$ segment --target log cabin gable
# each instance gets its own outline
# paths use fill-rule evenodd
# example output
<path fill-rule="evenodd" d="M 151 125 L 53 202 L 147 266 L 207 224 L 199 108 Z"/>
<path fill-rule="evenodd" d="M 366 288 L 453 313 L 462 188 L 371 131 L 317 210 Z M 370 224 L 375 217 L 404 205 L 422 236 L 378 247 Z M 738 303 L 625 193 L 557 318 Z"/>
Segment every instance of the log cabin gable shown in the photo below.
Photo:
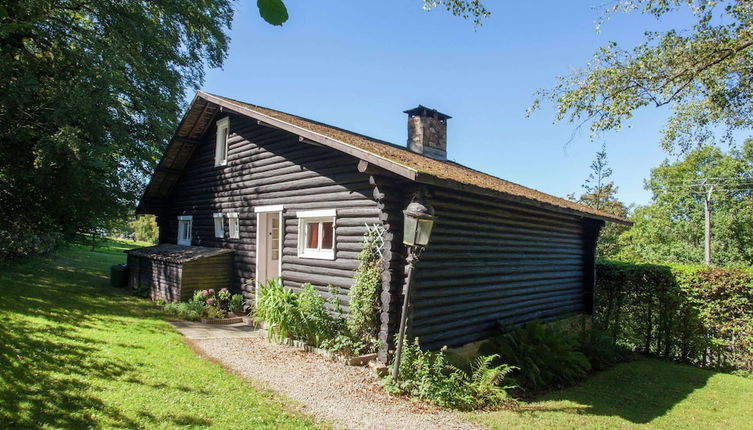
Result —
<path fill-rule="evenodd" d="M 256 209 L 273 209 L 281 215 L 275 227 L 280 240 L 279 271 L 286 286 L 296 289 L 308 281 L 327 296 L 330 285 L 339 289 L 340 298 L 346 310 L 348 294 L 366 226 L 382 223 L 381 210 L 375 198 L 375 185 L 370 182 L 371 175 L 358 170 L 359 159 L 324 146 L 309 144 L 292 133 L 272 127 L 237 113 L 218 111 L 214 118 L 228 118 L 229 125 L 226 163 L 216 163 L 216 121 L 194 142 L 195 146 L 180 175 L 156 209 L 162 243 L 176 243 L 180 216 L 192 216 L 192 245 L 234 249 L 236 284 L 250 298 L 254 297 L 253 280 L 258 276 L 257 249 L 260 213 Z M 299 251 L 302 240 L 299 236 L 301 215 L 325 213 L 334 220 L 334 242 L 331 250 L 321 250 L 316 257 Z M 238 220 L 238 238 L 232 238 L 230 222 Z M 317 258 L 329 252 L 327 259 Z"/>

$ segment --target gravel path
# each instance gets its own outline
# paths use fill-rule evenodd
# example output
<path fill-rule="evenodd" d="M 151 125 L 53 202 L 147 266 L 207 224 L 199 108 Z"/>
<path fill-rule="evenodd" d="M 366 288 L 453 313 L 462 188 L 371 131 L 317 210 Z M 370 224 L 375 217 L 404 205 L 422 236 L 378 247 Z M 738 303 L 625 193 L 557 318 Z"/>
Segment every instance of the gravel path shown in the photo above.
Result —
<path fill-rule="evenodd" d="M 316 354 L 302 351 L 290 347 L 269 343 L 259 331 L 257 336 L 238 338 L 194 339 L 189 340 L 199 351 L 228 368 L 255 381 L 262 382 L 264 386 L 300 403 L 302 412 L 311 414 L 338 427 L 350 429 L 482 429 L 478 425 L 462 420 L 453 412 L 439 410 L 398 398 L 389 397 L 378 384 L 378 380 L 368 368 L 349 366 L 328 360 Z"/>

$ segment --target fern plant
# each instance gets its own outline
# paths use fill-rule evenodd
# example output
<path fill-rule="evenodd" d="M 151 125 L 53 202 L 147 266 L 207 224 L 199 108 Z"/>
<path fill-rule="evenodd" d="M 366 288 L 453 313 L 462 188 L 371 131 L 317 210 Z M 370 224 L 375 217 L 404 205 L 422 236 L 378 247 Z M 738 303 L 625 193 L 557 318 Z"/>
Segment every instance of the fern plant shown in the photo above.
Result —
<path fill-rule="evenodd" d="M 517 327 L 491 339 L 481 346 L 480 352 L 486 354 L 497 354 L 500 361 L 512 365 L 520 369 L 515 376 L 521 386 L 534 390 L 571 385 L 587 376 L 591 368 L 589 360 L 579 349 L 578 340 L 552 325 L 545 325 L 536 320 L 521 327 Z"/>
<path fill-rule="evenodd" d="M 501 405 L 514 401 L 507 391 L 516 388 L 514 384 L 501 385 L 509 380 L 510 374 L 518 368 L 507 364 L 500 364 L 494 367 L 493 364 L 499 357 L 496 353 L 491 355 L 477 357 L 472 364 L 472 369 L 468 384 L 470 390 L 476 403 L 475 408 Z"/>
<path fill-rule="evenodd" d="M 466 410 L 499 406 L 513 401 L 506 391 L 514 387 L 510 385 L 501 385 L 514 367 L 504 364 L 492 366 L 492 362 L 499 357 L 495 356 L 480 357 L 473 362 L 470 375 L 449 364 L 443 349 L 437 352 L 425 351 L 421 349 L 418 339 L 415 339 L 412 344 L 404 343 L 400 366 L 400 378 L 396 381 L 389 376 L 384 379 L 385 387 L 389 393 L 409 395 L 442 407 Z"/>

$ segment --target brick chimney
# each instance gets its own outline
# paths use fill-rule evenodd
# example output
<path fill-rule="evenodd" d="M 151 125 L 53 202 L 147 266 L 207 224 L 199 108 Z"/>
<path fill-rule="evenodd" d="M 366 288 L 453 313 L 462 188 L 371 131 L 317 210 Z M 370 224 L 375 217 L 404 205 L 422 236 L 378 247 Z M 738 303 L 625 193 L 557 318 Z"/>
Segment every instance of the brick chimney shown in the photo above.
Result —
<path fill-rule="evenodd" d="M 407 146 L 409 150 L 439 160 L 447 160 L 447 121 L 451 117 L 435 110 L 419 105 L 418 107 L 404 111 L 408 116 L 408 137 Z"/>

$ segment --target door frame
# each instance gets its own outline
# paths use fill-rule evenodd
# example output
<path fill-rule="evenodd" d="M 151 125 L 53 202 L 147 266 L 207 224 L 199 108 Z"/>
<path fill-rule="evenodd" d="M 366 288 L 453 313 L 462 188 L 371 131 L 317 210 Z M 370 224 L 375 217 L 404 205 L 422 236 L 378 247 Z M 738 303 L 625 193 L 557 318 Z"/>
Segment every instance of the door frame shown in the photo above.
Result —
<path fill-rule="evenodd" d="M 282 215 L 284 211 L 284 205 L 272 205 L 268 206 L 259 206 L 254 209 L 256 216 L 256 233 L 255 256 L 255 280 L 254 278 L 255 304 L 258 300 L 258 294 L 260 281 L 267 282 L 267 256 L 266 237 L 271 227 L 270 223 L 268 222 L 270 215 L 277 215 L 279 224 L 278 251 L 278 271 L 280 277 L 282 274 L 282 260 L 285 228 Z"/>

